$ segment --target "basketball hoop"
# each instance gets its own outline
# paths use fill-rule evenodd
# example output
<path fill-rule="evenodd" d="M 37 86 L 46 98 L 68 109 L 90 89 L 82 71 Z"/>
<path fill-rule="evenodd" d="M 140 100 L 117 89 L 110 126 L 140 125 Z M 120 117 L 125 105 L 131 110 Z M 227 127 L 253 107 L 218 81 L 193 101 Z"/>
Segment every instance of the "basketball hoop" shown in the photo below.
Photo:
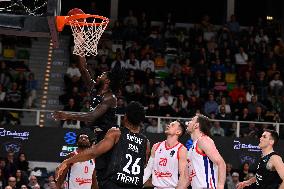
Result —
<path fill-rule="evenodd" d="M 101 36 L 106 28 L 109 22 L 109 19 L 105 17 L 97 15 L 83 14 L 76 14 L 78 15 L 64 16 L 57 16 L 56 18 L 58 31 L 62 31 L 65 25 L 70 25 L 73 33 L 74 41 L 74 47 L 73 54 L 78 55 L 82 57 L 87 56 L 92 56 L 90 55 L 96 56 L 97 54 L 97 45 L 99 41 Z"/>

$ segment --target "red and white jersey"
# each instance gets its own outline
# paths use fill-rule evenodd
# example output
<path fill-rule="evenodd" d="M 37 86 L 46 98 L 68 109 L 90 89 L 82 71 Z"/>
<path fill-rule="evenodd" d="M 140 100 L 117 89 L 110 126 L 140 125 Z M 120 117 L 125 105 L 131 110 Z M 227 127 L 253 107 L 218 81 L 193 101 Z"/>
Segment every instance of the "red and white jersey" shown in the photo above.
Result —
<path fill-rule="evenodd" d="M 92 183 L 92 178 L 93 172 L 95 168 L 95 164 L 94 160 L 87 160 L 89 161 L 82 162 L 78 162 L 73 164 L 70 168 L 67 174 L 66 179 L 65 185 L 65 189 L 91 189 Z M 79 153 L 74 151 L 75 155 Z"/>
<path fill-rule="evenodd" d="M 216 189 L 217 185 L 218 177 L 218 169 L 217 165 L 212 162 L 208 157 L 206 154 L 205 154 L 199 149 L 198 148 L 197 143 L 198 145 L 198 140 L 202 137 L 206 137 L 208 136 L 204 135 L 200 137 L 195 141 L 194 140 L 192 147 L 189 149 L 188 154 L 189 170 L 189 174 L 191 182 L 191 185 L 193 189 Z"/>
<path fill-rule="evenodd" d="M 163 142 L 158 143 L 157 147 L 155 150 L 155 154 L 153 167 L 152 172 L 152 183 L 155 187 L 156 188 L 164 188 L 171 189 L 176 187 L 178 183 L 179 165 L 178 167 L 179 157 L 179 151 L 183 146 L 183 144 L 179 143 L 172 147 L 167 147 L 166 142 L 167 141 L 163 141 Z"/>

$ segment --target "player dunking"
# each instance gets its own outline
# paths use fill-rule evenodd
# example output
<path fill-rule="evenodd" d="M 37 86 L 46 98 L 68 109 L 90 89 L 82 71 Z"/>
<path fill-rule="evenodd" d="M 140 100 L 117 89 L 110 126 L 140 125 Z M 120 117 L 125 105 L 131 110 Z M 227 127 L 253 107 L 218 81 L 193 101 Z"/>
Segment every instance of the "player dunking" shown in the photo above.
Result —
<path fill-rule="evenodd" d="M 79 68 L 82 75 L 83 80 L 88 89 L 91 93 L 92 100 L 92 111 L 87 113 L 75 114 L 63 112 L 55 112 L 53 116 L 58 120 L 77 120 L 87 122 L 89 126 L 93 129 L 96 135 L 98 141 L 102 140 L 109 129 L 116 125 L 115 113 L 115 109 L 117 105 L 117 99 L 115 95 L 117 91 L 121 86 L 124 80 L 125 74 L 123 70 L 114 69 L 109 72 L 105 72 L 96 79 L 96 82 L 92 80 L 92 79 L 87 69 L 86 61 L 84 57 L 79 57 Z M 107 153 L 96 159 L 97 166 L 96 167 L 97 174 L 97 178 L 99 185 L 103 179 L 106 172 L 106 168 L 108 163 L 109 162 L 105 160 L 108 159 L 109 154 Z"/>
<path fill-rule="evenodd" d="M 187 127 L 187 131 L 191 136 L 193 143 L 192 147 L 188 150 L 189 168 L 189 174 L 191 182 L 192 189 L 223 189 L 224 187 L 226 175 L 226 167 L 225 163 L 223 159 L 216 148 L 213 140 L 209 137 L 209 133 L 208 128 L 210 123 L 208 118 L 198 113 L 190 122 L 186 122 Z"/>
<path fill-rule="evenodd" d="M 91 148 L 68 159 L 62 162 L 57 169 L 56 178 L 60 176 L 67 166 L 73 163 L 86 161 L 108 152 L 110 153 L 109 159 L 106 160 L 107 162 L 106 172 L 99 188 L 106 189 L 120 189 L 124 188 L 133 189 L 139 189 L 143 187 L 143 183 L 144 167 L 146 163 L 146 157 L 149 152 L 149 143 L 146 137 L 140 133 L 140 125 L 145 118 L 145 113 L 144 108 L 139 102 L 130 102 L 126 108 L 126 113 L 124 117 L 123 124 L 124 127 L 116 128 L 111 128 L 100 142 Z"/>
<path fill-rule="evenodd" d="M 262 151 L 262 156 L 257 167 L 256 173 L 255 177 L 252 178 L 246 181 L 239 183 L 237 186 L 238 189 L 241 189 L 254 183 L 255 183 L 255 188 L 258 189 L 284 189 L 284 165 L 281 157 L 275 152 L 273 148 L 277 143 L 279 139 L 278 133 L 276 131 L 270 130 L 265 130 L 261 136 L 259 146 Z"/>
<path fill-rule="evenodd" d="M 156 189 L 165 188 L 170 189 L 179 188 L 183 188 L 181 189 L 188 187 L 186 182 L 188 178 L 187 161 L 187 149 L 178 141 L 179 137 L 183 135 L 185 131 L 184 125 L 179 121 L 174 121 L 169 124 L 166 128 L 165 133 L 167 136 L 167 140 L 154 144 L 151 151 L 151 155 L 148 162 L 147 166 L 144 171 L 144 175 L 143 182 L 145 183 L 149 178 L 152 174 L 152 183 Z"/>
<path fill-rule="evenodd" d="M 67 189 L 98 189 L 96 178 L 95 164 L 94 160 L 90 160 L 78 163 L 70 164 L 69 165 L 60 176 L 56 182 L 57 188 L 61 188 L 62 184 L 64 183 L 64 188 Z M 77 143 L 78 149 L 74 152 L 68 155 L 68 159 L 69 158 L 77 154 L 82 152 L 87 149 L 91 146 L 88 135 L 84 134 L 81 134 L 77 136 Z"/>

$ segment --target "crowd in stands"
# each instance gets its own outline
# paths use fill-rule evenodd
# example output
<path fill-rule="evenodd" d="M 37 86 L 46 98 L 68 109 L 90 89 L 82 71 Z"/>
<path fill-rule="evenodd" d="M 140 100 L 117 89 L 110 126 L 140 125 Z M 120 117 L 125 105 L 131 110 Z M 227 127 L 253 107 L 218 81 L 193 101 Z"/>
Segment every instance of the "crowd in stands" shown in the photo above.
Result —
<path fill-rule="evenodd" d="M 17 109 L 26 108 L 31 108 L 35 107 L 35 103 L 37 86 L 37 81 L 34 74 L 29 68 L 29 52 L 28 50 L 31 46 L 31 39 L 23 37 L 15 37 L 17 36 L 9 37 L 5 36 L 5 37 L 0 36 L 1 41 L 0 60 L 0 108 L 13 108 Z M 0 111 L 0 121 L 1 125 L 6 124 L 20 124 L 20 119 L 23 113 L 15 111 Z"/>
<path fill-rule="evenodd" d="M 34 168 L 32 171 L 29 165 L 29 161 L 28 161 L 25 153 L 21 152 L 17 153 L 11 152 L 7 152 L 6 157 L 0 157 L 0 189 L 42 189 L 40 188 L 47 189 L 56 189 L 54 178 L 54 172 L 48 173 L 46 169 L 42 168 Z"/>
<path fill-rule="evenodd" d="M 190 28 L 178 27 L 170 18 L 160 26 L 151 26 L 150 21 L 145 13 L 137 17 L 129 10 L 129 15 L 123 19 L 115 22 L 107 33 L 111 33 L 110 37 L 103 37 L 99 43 L 98 56 L 87 59 L 89 72 L 94 78 L 103 72 L 118 67 L 126 69 L 128 74 L 124 88 L 117 94 L 118 100 L 118 113 L 123 114 L 125 105 L 132 100 L 137 100 L 143 103 L 147 111 L 147 115 L 156 116 L 191 117 L 197 112 L 201 112 L 214 119 L 270 122 L 281 122 L 284 118 L 284 98 L 283 81 L 284 59 L 284 44 L 281 38 L 279 29 L 272 23 L 261 19 L 253 26 L 241 28 L 234 14 L 226 24 L 218 27 L 210 23 L 210 16 L 204 16 L 201 21 Z M 77 60 L 73 57 L 65 76 L 66 93 L 60 97 L 61 103 L 65 105 L 64 110 L 75 111 L 88 111 L 90 95 L 82 85 L 80 70 L 76 67 Z M 230 136 L 234 135 L 235 125 L 218 122 L 212 124 L 212 135 Z M 256 136 L 268 125 L 241 124 L 241 136 Z M 150 132 L 155 130 L 149 128 Z"/>

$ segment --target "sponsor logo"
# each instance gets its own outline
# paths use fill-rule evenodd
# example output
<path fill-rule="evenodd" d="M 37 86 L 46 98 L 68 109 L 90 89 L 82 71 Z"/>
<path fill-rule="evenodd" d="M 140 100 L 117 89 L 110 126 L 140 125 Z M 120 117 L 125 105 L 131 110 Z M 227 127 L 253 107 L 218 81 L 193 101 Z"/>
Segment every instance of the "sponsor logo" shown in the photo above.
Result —
<path fill-rule="evenodd" d="M 8 152 L 18 153 L 19 152 L 21 148 L 21 144 L 13 142 L 8 142 L 4 144 L 5 151 Z"/>
<path fill-rule="evenodd" d="M 77 150 L 78 147 L 74 146 L 68 146 L 64 145 L 63 147 L 62 145 L 62 149 L 60 153 L 60 157 L 64 157 L 68 155 L 70 153 L 76 150 Z"/>
<path fill-rule="evenodd" d="M 170 153 L 170 155 L 172 158 L 175 153 L 175 150 L 172 150 Z"/>
<path fill-rule="evenodd" d="M 92 183 L 92 179 L 76 178 L 75 182 L 79 184 L 80 185 Z"/>
<path fill-rule="evenodd" d="M 157 178 L 168 177 L 172 177 L 172 173 L 168 172 L 169 171 L 165 172 L 160 172 L 156 170 L 154 170 L 155 176 L 159 177 Z"/>
<path fill-rule="evenodd" d="M 261 150 L 258 145 L 248 144 L 242 143 L 238 140 L 234 140 L 234 144 L 233 146 L 234 150 L 240 150 L 244 149 L 248 151 L 256 152 L 260 152 Z"/>
<path fill-rule="evenodd" d="M 0 128 L 0 137 L 12 137 L 14 139 L 28 140 L 30 133 L 31 132 L 21 132 L 13 130 L 7 130 L 3 128 Z"/>
<path fill-rule="evenodd" d="M 76 143 L 76 138 L 77 136 L 75 132 L 67 132 L 64 137 L 64 141 L 68 144 L 71 145 Z"/>

